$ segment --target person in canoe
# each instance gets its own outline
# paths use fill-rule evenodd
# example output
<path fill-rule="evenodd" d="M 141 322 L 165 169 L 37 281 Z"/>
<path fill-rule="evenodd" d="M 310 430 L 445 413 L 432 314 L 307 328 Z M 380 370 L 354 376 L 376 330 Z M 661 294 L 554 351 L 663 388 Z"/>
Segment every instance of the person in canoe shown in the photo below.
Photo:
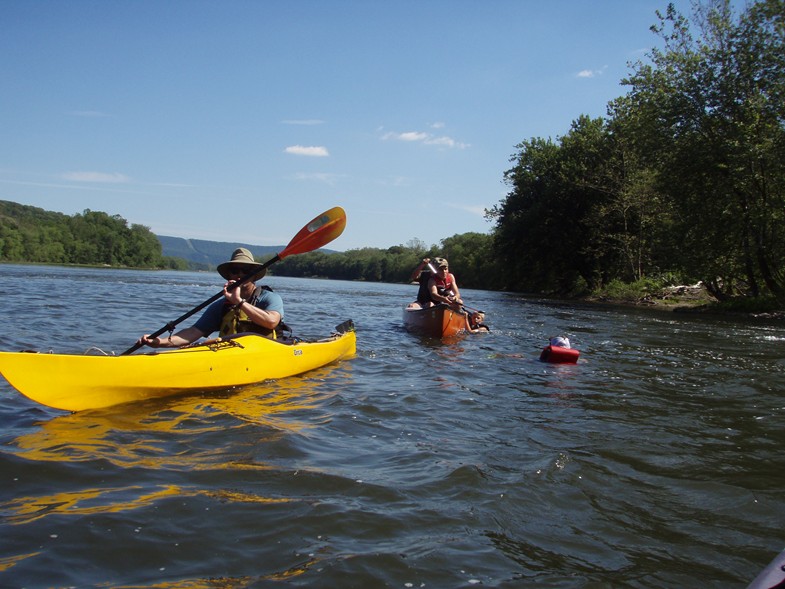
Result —
<path fill-rule="evenodd" d="M 413 309 L 426 308 L 432 306 L 429 287 L 429 281 L 431 277 L 437 273 L 431 262 L 430 258 L 424 258 L 419 266 L 413 272 L 410 278 L 410 282 L 417 282 L 419 287 L 416 301 L 409 304 L 408 308 Z"/>
<path fill-rule="evenodd" d="M 463 304 L 457 282 L 453 274 L 449 272 L 449 266 L 448 261 L 444 258 L 436 258 L 437 273 L 429 279 L 428 286 L 431 302 L 435 304 L 443 303 L 448 305 L 457 310 L 460 310 Z"/>
<path fill-rule="evenodd" d="M 258 286 L 252 281 L 246 282 L 239 287 L 233 287 L 234 283 L 246 276 L 256 268 L 261 268 L 262 264 L 256 263 L 250 251 L 245 248 L 238 248 L 233 253 L 230 261 L 219 264 L 217 270 L 221 276 L 227 280 L 224 286 L 224 297 L 209 305 L 199 319 L 192 325 L 164 338 L 158 337 L 151 338 L 145 333 L 137 343 L 155 348 L 164 347 L 181 347 L 218 331 L 221 336 L 238 333 L 251 332 L 274 338 L 277 336 L 276 331 L 283 327 L 283 300 L 267 286 Z M 263 272 L 255 280 L 261 280 L 267 272 Z"/>

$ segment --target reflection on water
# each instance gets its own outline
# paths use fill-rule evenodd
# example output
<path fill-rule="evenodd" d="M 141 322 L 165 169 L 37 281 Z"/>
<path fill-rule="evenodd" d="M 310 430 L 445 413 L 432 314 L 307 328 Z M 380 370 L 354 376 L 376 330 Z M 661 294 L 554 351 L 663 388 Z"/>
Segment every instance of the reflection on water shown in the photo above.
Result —
<path fill-rule="evenodd" d="M 10 441 L 19 459 L 60 463 L 82 462 L 149 471 L 212 471 L 216 469 L 266 471 L 277 467 L 260 460 L 247 450 L 250 446 L 271 444 L 287 435 L 329 422 L 330 416 L 316 409 L 337 392 L 328 386 L 331 370 L 327 367 L 302 376 L 248 386 L 229 392 L 163 399 L 158 401 L 59 416 L 38 424 L 37 428 Z M 263 504 L 290 503 L 291 498 L 264 496 L 235 489 L 174 485 L 114 486 L 109 483 L 101 486 L 16 497 L 0 504 L 4 522 L 9 525 L 26 525 L 43 518 L 65 516 L 79 518 L 151 508 L 170 498 L 181 500 L 201 496 L 223 503 Z M 7 568 L 38 553 L 6 558 Z M 253 442 L 243 446 L 241 439 L 251 436 Z M 291 576 L 295 571 L 280 573 L 280 578 Z M 179 583 L 150 586 L 189 586 Z M 62 486 L 73 486 L 73 481 Z"/>
<path fill-rule="evenodd" d="M 264 575 L 255 576 L 187 579 L 173 582 L 155 582 L 143 585 L 136 584 L 132 585 L 117 585 L 114 589 L 242 589 L 255 586 L 259 583 L 266 581 L 278 582 L 290 580 L 301 575 L 321 562 L 321 558 L 315 558 L 314 555 L 309 555 L 306 561 L 282 571 Z"/>
<path fill-rule="evenodd" d="M 23 561 L 26 559 L 34 557 L 40 553 L 38 552 L 32 552 L 34 553 L 20 554 L 0 559 L 0 572 L 6 571 L 18 563 Z"/>
<path fill-rule="evenodd" d="M 152 505 L 164 498 L 173 497 L 184 498 L 205 495 L 224 502 L 259 503 L 264 504 L 289 502 L 289 499 L 262 497 L 237 491 L 186 489 L 175 486 L 167 486 L 153 492 L 145 493 L 138 487 L 89 489 L 76 492 L 69 492 L 33 497 L 21 497 L 3 505 L 3 510 L 8 513 L 7 522 L 14 525 L 27 524 L 44 517 L 60 515 L 81 516 L 129 511 Z"/>
<path fill-rule="evenodd" d="M 3 505 L 3 510 L 9 513 L 8 523 L 16 525 L 30 523 L 38 519 L 52 515 L 68 514 L 76 516 L 100 513 L 112 513 L 130 510 L 151 504 L 163 497 L 183 494 L 181 489 L 174 487 L 163 488 L 159 491 L 138 496 L 128 500 L 128 496 L 139 490 L 133 486 L 128 488 L 113 488 L 89 489 L 78 492 L 60 493 L 35 497 L 21 497 Z"/>
<path fill-rule="evenodd" d="M 307 419 L 298 419 L 298 412 L 307 413 L 338 392 L 326 385 L 332 366 L 300 376 L 246 386 L 229 392 L 177 397 L 59 416 L 40 424 L 39 428 L 15 438 L 10 444 L 16 447 L 18 456 L 29 460 L 69 462 L 104 460 L 121 467 L 143 467 L 149 469 L 168 469 L 185 468 L 189 470 L 227 467 L 225 450 L 217 453 L 213 447 L 200 452 L 192 450 L 201 438 L 213 438 L 231 429 L 253 426 L 254 438 L 257 443 L 273 441 L 284 435 L 329 421 L 329 415 L 318 416 L 309 413 Z M 190 449 L 172 455 L 171 444 L 188 445 Z M 235 461 L 230 467 L 239 467 Z"/>

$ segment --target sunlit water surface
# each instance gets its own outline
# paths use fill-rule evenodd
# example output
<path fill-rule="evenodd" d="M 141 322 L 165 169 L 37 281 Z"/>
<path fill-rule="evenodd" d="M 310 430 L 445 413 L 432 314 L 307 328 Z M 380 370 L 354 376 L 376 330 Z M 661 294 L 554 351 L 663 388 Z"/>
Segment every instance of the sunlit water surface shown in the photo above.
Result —
<path fill-rule="evenodd" d="M 739 322 L 663 312 L 547 303 L 509 294 L 464 290 L 465 303 L 486 311 L 492 331 L 444 342 L 421 338 L 402 330 L 401 308 L 416 295 L 413 286 L 277 278 L 266 280 L 285 299 L 288 322 L 302 338 L 319 338 L 350 317 L 358 327 L 357 357 L 300 376 L 234 390 L 196 394 L 73 414 L 39 406 L 0 382 L 0 587 L 137 587 L 141 588 L 354 587 L 745 587 L 785 544 L 785 353 L 783 325 Z M 215 274 L 0 266 L 4 350 L 34 349 L 81 353 L 92 347 L 116 354 L 220 290 L 221 279 Z M 549 336 L 565 334 L 582 353 L 578 365 L 547 365 L 537 359 Z"/>

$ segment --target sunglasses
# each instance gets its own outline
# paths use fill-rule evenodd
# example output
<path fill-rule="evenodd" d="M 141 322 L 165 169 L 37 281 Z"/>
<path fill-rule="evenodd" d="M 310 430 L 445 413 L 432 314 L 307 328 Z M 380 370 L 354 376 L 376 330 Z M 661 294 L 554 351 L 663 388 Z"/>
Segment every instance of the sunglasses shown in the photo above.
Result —
<path fill-rule="evenodd" d="M 249 274 L 252 270 L 249 268 L 244 268 L 234 267 L 236 268 L 231 268 L 226 272 L 227 276 L 231 279 L 242 278 Z"/>

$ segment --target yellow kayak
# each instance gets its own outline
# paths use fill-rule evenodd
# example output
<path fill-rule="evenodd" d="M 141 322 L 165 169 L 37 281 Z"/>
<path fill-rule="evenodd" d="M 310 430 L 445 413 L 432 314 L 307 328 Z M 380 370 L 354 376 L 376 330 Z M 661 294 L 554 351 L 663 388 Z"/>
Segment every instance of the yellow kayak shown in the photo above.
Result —
<path fill-rule="evenodd" d="M 356 354 L 356 336 L 352 327 L 343 333 L 337 333 L 328 338 L 312 342 L 295 342 L 269 339 L 255 334 L 240 334 L 174 350 L 159 350 L 144 354 L 115 356 L 17 352 L 0 352 L 0 372 L 15 389 L 32 400 L 57 409 L 76 411 L 99 408 L 193 391 L 227 388 L 300 374 Z"/>

